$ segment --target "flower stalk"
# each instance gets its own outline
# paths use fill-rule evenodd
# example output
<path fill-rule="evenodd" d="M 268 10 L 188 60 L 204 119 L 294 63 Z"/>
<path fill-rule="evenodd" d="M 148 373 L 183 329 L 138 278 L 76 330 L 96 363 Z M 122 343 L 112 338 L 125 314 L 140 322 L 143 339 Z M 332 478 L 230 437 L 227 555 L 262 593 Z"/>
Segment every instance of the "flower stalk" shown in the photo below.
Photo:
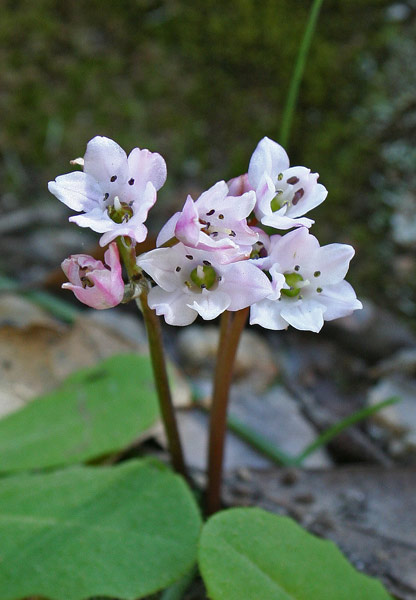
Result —
<path fill-rule="evenodd" d="M 249 308 L 245 308 L 233 314 L 228 311 L 223 313 L 221 321 L 220 335 L 214 381 L 214 385 L 210 421 L 210 430 L 208 454 L 208 484 L 206 502 L 206 512 L 209 516 L 219 510 L 221 501 L 220 497 L 224 455 L 225 439 L 227 424 L 227 413 L 230 387 L 232 382 L 233 368 L 240 338 L 249 314 Z"/>
<path fill-rule="evenodd" d="M 152 366 L 162 419 L 167 437 L 169 450 L 173 468 L 186 478 L 186 467 L 171 395 L 164 353 L 161 327 L 159 319 L 156 314 L 149 306 L 147 301 L 148 287 L 141 273 L 141 269 L 137 266 L 134 245 L 127 242 L 125 238 L 118 237 L 117 242 L 118 248 L 126 269 L 129 279 L 132 284 L 140 283 L 141 291 L 140 296 L 136 299 L 136 303 L 143 315 L 147 333 Z"/>

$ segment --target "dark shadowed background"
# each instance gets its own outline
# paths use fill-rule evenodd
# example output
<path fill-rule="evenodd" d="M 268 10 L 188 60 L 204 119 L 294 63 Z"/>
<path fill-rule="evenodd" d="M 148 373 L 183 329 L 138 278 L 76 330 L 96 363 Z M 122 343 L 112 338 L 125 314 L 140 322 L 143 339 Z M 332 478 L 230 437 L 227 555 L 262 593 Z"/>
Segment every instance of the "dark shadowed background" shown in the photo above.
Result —
<path fill-rule="evenodd" d="M 1 246 L 0 271 L 22 281 L 38 281 L 70 254 L 93 248 L 97 237 L 65 222 L 70 212 L 47 193 L 47 181 L 71 169 L 67 161 L 84 154 L 87 141 L 96 134 L 110 136 L 128 151 L 136 145 L 162 153 L 168 163 L 168 181 L 149 220 L 153 232 L 185 200 L 187 192 L 195 195 L 217 181 L 246 172 L 249 158 L 260 138 L 266 135 L 278 141 L 281 118 L 294 61 L 307 19 L 310 2 L 285 0 L 183 1 L 134 0 L 70 2 L 49 0 L 0 1 L 0 166 Z M 349 278 L 360 296 L 366 296 L 411 321 L 415 317 L 416 175 L 416 71 L 416 1 L 394 3 L 386 0 L 325 0 L 307 65 L 288 149 L 292 164 L 303 164 L 320 173 L 320 180 L 329 190 L 328 200 L 311 215 L 317 220 L 313 230 L 322 242 L 350 242 L 358 249 Z"/>

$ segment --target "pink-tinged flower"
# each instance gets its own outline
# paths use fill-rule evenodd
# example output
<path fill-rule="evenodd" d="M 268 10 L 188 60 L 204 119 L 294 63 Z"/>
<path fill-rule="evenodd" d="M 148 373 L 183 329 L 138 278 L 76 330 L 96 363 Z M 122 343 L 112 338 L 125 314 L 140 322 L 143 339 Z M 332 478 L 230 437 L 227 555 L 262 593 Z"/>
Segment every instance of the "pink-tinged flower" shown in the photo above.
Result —
<path fill-rule="evenodd" d="M 355 251 L 351 246 L 343 244 L 331 244 L 320 247 L 318 240 L 303 226 L 283 236 L 272 236 L 270 249 L 267 257 L 253 262 L 269 272 L 272 277 L 273 293 L 265 299 L 251 306 L 250 323 L 260 325 L 266 328 L 276 330 L 285 329 L 290 325 L 297 329 L 319 332 L 324 322 L 348 315 L 362 306 L 350 284 L 343 280 Z"/>
<path fill-rule="evenodd" d="M 289 167 L 289 159 L 284 149 L 277 143 L 265 137 L 259 143 L 250 160 L 248 175 L 250 185 L 256 190 L 257 200 L 255 211 L 256 216 L 263 224 L 283 230 L 301 226 L 310 227 L 315 221 L 302 216 L 323 202 L 327 195 L 327 190 L 323 185 L 316 183 L 319 175 L 302 166 Z"/>
<path fill-rule="evenodd" d="M 254 209 L 256 198 L 254 191 L 250 191 L 237 197 L 230 196 L 227 184 L 223 181 L 217 183 L 204 193 L 194 202 L 189 195 L 182 210 L 173 215 L 161 230 L 157 239 L 157 246 L 161 246 L 174 237 L 189 247 L 208 250 L 223 250 L 223 260 L 227 262 L 250 254 L 251 246 L 258 240 L 258 235 L 247 224 L 246 218 Z"/>
<path fill-rule="evenodd" d="M 228 181 L 229 195 L 234 196 L 240 196 L 248 192 L 254 190 L 250 184 L 248 177 L 248 173 L 245 173 Z"/>
<path fill-rule="evenodd" d="M 116 243 L 112 242 L 104 255 L 105 265 L 100 261 L 90 256 L 82 254 L 73 255 L 63 261 L 61 266 L 65 274 L 68 278 L 70 282 L 62 284 L 62 288 L 72 290 L 78 300 L 87 305 L 93 308 L 100 309 L 105 309 L 113 307 L 117 305 L 122 301 L 124 294 L 124 283 L 122 277 L 122 270 L 119 258 L 119 254 Z"/>
<path fill-rule="evenodd" d="M 78 159 L 72 163 L 83 166 L 83 171 L 72 172 L 58 177 L 48 184 L 49 191 L 70 208 L 82 214 L 74 216 L 68 219 L 82 227 L 88 227 L 103 235 L 99 242 L 103 247 L 120 235 L 129 236 L 133 241 L 140 242 L 146 238 L 147 230 L 144 224 L 149 210 L 156 201 L 156 193 L 166 181 L 166 165 L 164 159 L 158 154 L 144 149 L 134 148 L 128 157 L 122 148 L 114 141 L 105 137 L 98 136 L 89 141 L 84 159 Z"/>
<path fill-rule="evenodd" d="M 148 297 L 149 306 L 159 315 L 164 315 L 167 324 L 182 326 L 192 323 L 199 314 L 205 320 L 212 320 L 226 310 L 237 311 L 263 299 L 272 292 L 271 284 L 266 275 L 248 260 L 244 260 L 227 264 L 223 264 L 217 260 L 217 251 L 209 252 L 187 247 L 181 242 L 172 247 L 155 249 L 138 257 L 137 264 L 154 279 L 157 285 L 150 290 Z"/>

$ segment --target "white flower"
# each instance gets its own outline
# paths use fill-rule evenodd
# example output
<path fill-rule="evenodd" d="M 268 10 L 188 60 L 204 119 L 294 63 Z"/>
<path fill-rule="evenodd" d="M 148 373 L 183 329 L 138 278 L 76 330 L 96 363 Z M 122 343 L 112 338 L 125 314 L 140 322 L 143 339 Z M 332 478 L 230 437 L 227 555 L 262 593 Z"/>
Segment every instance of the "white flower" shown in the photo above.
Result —
<path fill-rule="evenodd" d="M 153 250 L 142 255 L 137 259 L 137 264 L 154 279 L 157 285 L 150 290 L 148 297 L 149 306 L 159 315 L 164 315 L 167 324 L 184 326 L 193 322 L 199 314 L 205 320 L 213 319 L 226 310 L 236 311 L 249 306 L 272 293 L 272 288 L 270 282 L 265 274 L 248 260 L 243 260 L 227 264 L 221 264 L 221 250 L 207 251 L 187 247 L 181 242 L 172 247 Z"/>
<path fill-rule="evenodd" d="M 182 210 L 171 217 L 159 233 L 157 240 L 157 246 L 161 246 L 173 238 L 190 247 L 208 250 L 224 249 L 223 255 L 224 262 L 229 262 L 244 255 L 249 255 L 253 244 L 257 241 L 259 235 L 249 227 L 246 220 L 249 214 L 253 211 L 256 201 L 256 197 L 253 190 L 236 197 L 230 196 L 228 186 L 224 181 L 220 181 L 205 192 L 195 202 L 189 195 Z"/>
<path fill-rule="evenodd" d="M 55 181 L 49 182 L 48 188 L 57 198 L 73 210 L 84 214 L 74 216 L 68 219 L 82 227 L 88 227 L 103 235 L 99 243 L 104 246 L 120 235 L 129 236 L 133 241 L 140 242 L 146 238 L 147 230 L 144 224 L 149 210 L 156 202 L 156 193 L 166 181 L 166 165 L 164 160 L 159 154 L 137 148 L 133 149 L 128 157 L 122 148 L 114 141 L 105 137 L 98 136 L 88 142 L 85 157 L 72 162 L 84 166 L 84 172 L 78 171 L 57 177 Z"/>
<path fill-rule="evenodd" d="M 301 226 L 309 227 L 315 222 L 309 218 L 301 217 L 306 213 L 323 202 L 327 195 L 327 190 L 323 185 L 316 183 L 319 175 L 302 166 L 293 167 L 289 168 L 289 159 L 284 149 L 279 144 L 266 137 L 260 141 L 251 158 L 248 173 L 249 182 L 256 191 L 257 201 L 255 212 L 256 216 L 263 224 L 283 230 Z"/>
<path fill-rule="evenodd" d="M 253 262 L 264 270 L 268 270 L 272 277 L 273 293 L 251 307 L 250 324 L 257 324 L 269 329 L 278 330 L 285 329 L 290 325 L 297 329 L 319 332 L 325 322 L 351 314 L 354 310 L 362 308 L 362 303 L 357 298 L 352 286 L 344 280 L 350 261 L 354 254 L 354 250 L 351 246 L 343 244 L 331 244 L 321 247 L 317 239 L 305 228 L 301 227 L 283 236 L 272 236 L 268 256 Z"/>

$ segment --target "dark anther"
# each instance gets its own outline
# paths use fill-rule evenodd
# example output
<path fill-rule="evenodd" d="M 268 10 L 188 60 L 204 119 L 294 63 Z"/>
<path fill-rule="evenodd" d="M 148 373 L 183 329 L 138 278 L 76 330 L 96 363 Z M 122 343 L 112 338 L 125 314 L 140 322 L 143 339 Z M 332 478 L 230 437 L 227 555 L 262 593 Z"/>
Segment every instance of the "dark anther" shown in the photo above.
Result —
<path fill-rule="evenodd" d="M 212 215 L 216 212 L 214 211 L 216 210 L 212 209 L 210 211 L 206 213 L 207 216 L 211 216 Z"/>
<path fill-rule="evenodd" d="M 205 284 L 201 284 L 200 288 L 202 289 L 206 289 L 206 285 Z"/>
<path fill-rule="evenodd" d="M 296 205 L 301 198 L 303 197 L 304 193 L 304 192 L 303 188 L 301 188 L 295 192 L 292 202 L 293 205 Z"/>
<path fill-rule="evenodd" d="M 224 215 L 223 214 L 219 214 L 218 217 L 218 218 L 222 220 L 223 218 L 224 220 Z"/>
<path fill-rule="evenodd" d="M 109 197 L 109 193 L 105 193 L 104 198 L 104 200 L 107 200 Z"/>
<path fill-rule="evenodd" d="M 292 185 L 294 185 L 299 182 L 299 178 L 295 176 L 291 177 L 287 180 L 287 184 L 288 183 Z"/>
<path fill-rule="evenodd" d="M 115 182 L 117 180 L 117 176 L 115 175 L 113 175 L 110 179 L 111 182 Z"/>
<path fill-rule="evenodd" d="M 259 242 L 258 240 L 257 245 L 262 246 L 264 246 L 264 243 L 260 241 Z"/>
<path fill-rule="evenodd" d="M 135 178 L 131 178 L 128 182 L 128 184 L 132 186 L 133 185 L 134 185 L 135 180 L 133 179 Z"/>
<path fill-rule="evenodd" d="M 186 258 L 190 260 L 193 260 L 194 257 L 191 255 L 186 255 Z"/>
<path fill-rule="evenodd" d="M 319 271 L 315 271 L 314 273 L 314 277 L 319 277 L 321 274 L 321 272 Z"/>
<path fill-rule="evenodd" d="M 177 271 L 175 272 L 180 272 L 181 271 L 181 267 L 179 266 L 177 266 L 175 270 Z"/>
<path fill-rule="evenodd" d="M 222 276 L 218 276 L 217 279 L 218 282 L 222 281 Z"/>
<path fill-rule="evenodd" d="M 321 293 L 323 291 L 321 287 L 319 287 L 315 290 L 319 293 Z"/>
<path fill-rule="evenodd" d="M 236 235 L 235 231 L 232 231 L 232 229 L 229 235 L 231 237 L 236 237 Z"/>
<path fill-rule="evenodd" d="M 258 256 L 260 257 L 258 258 L 264 258 L 268 256 L 267 251 L 264 247 L 262 247 L 259 252 Z"/>
<path fill-rule="evenodd" d="M 218 236 L 218 232 L 212 232 L 211 236 L 214 237 Z"/>
<path fill-rule="evenodd" d="M 207 266 L 211 266 L 211 263 L 207 260 L 203 260 L 203 264 Z"/>
<path fill-rule="evenodd" d="M 300 266 L 299 265 L 295 265 L 294 269 L 295 271 L 299 271 L 300 270 Z"/>

